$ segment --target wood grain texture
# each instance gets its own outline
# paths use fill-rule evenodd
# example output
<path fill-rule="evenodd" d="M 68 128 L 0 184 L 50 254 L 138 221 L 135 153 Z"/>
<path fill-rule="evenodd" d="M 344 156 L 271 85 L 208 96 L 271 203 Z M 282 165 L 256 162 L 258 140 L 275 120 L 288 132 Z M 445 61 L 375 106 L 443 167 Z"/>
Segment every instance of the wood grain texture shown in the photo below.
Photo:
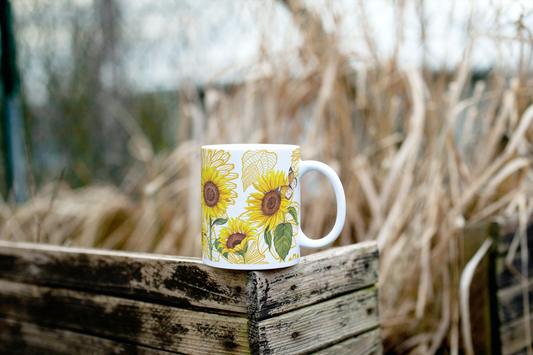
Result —
<path fill-rule="evenodd" d="M 122 343 L 107 339 L 61 329 L 54 329 L 23 322 L 0 318 L 0 354 L 8 354 L 12 355 L 25 354 L 45 354 L 68 355 L 74 354 L 85 355 L 138 354 L 136 355 L 170 355 L 178 353 L 164 351 L 126 343 Z"/>
<path fill-rule="evenodd" d="M 382 345 L 381 332 L 381 328 L 377 328 L 364 333 L 363 333 L 334 345 L 311 354 L 316 355 L 355 355 L 353 354 L 362 355 L 381 355 L 383 351 Z"/>
<path fill-rule="evenodd" d="M 250 346 L 253 354 L 306 354 L 334 344 L 361 333 L 379 326 L 377 287 L 370 287 L 364 289 L 271 318 L 251 323 L 249 333 Z"/>
<path fill-rule="evenodd" d="M 502 344 L 502 355 L 510 355 L 520 353 L 526 350 L 524 318 L 522 317 L 517 319 L 504 325 L 500 329 Z M 530 314 L 528 318 L 530 324 L 532 330 L 533 328 L 533 314 Z"/>
<path fill-rule="evenodd" d="M 188 354 L 244 354 L 249 352 L 247 333 L 248 323 L 245 317 L 226 316 L 189 310 L 86 292 L 32 285 L 0 280 L 0 318 L 12 319 L 47 326 L 73 330 L 83 333 L 96 335 L 121 341 L 126 341 L 145 346 Z"/>
<path fill-rule="evenodd" d="M 160 255 L 61 247 L 48 245 L 0 241 L 0 278 L 20 282 L 92 291 L 138 299 L 147 299 L 175 304 L 184 307 L 200 307 L 242 313 L 246 313 L 246 272 L 217 269 L 204 265 L 200 258 L 188 258 Z"/>
<path fill-rule="evenodd" d="M 501 322 L 501 325 L 503 325 L 524 316 L 524 311 L 522 287 L 519 283 L 506 288 L 497 290 L 498 308 L 499 318 Z M 529 305 L 530 309 L 533 309 L 533 290 L 529 289 Z M 527 282 L 531 285 L 533 282 L 533 277 Z"/>
<path fill-rule="evenodd" d="M 378 251 L 376 242 L 364 242 L 353 245 L 331 249 L 302 258 L 301 263 L 293 267 L 284 269 L 268 271 L 252 271 L 248 273 L 248 282 L 246 290 L 248 301 L 248 317 L 257 321 L 322 301 L 330 298 L 375 284 L 378 280 Z"/>

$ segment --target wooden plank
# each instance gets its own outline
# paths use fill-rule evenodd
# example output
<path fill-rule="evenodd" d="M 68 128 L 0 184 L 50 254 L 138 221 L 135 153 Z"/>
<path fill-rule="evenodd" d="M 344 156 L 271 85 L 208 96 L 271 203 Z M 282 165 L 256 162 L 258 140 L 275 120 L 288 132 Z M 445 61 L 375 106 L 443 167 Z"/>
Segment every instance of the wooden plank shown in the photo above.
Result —
<path fill-rule="evenodd" d="M 203 264 L 200 258 L 188 258 L 159 255 L 90 249 L 70 248 L 39 244 L 19 243 L 0 241 L 0 279 L 43 285 L 92 291 L 138 299 L 158 300 L 186 307 L 201 307 L 241 313 L 246 313 L 246 272 L 217 269 Z"/>
<path fill-rule="evenodd" d="M 521 317 L 507 324 L 503 325 L 500 329 L 502 348 L 502 355 L 510 355 L 520 353 L 526 349 L 524 318 Z M 533 329 L 533 314 L 530 314 L 528 318 L 529 320 L 531 329 Z"/>
<path fill-rule="evenodd" d="M 80 291 L 45 287 L 0 280 L 0 317 L 18 320 L 46 326 L 63 328 L 151 347 L 189 354 L 211 354 L 215 352 L 223 354 L 244 354 L 249 352 L 247 333 L 248 321 L 243 317 L 227 316 L 184 309 Z"/>
<path fill-rule="evenodd" d="M 377 328 L 364 333 L 363 333 L 332 346 L 313 353 L 313 355 L 355 355 L 353 354 L 362 355 L 380 355 L 383 351 L 381 335 L 381 328 Z"/>
<path fill-rule="evenodd" d="M 358 291 L 274 317 L 256 322 L 251 322 L 249 333 L 250 346 L 253 354 L 306 354 L 336 343 L 379 326 L 377 289 L 375 286 Z"/>
<path fill-rule="evenodd" d="M 499 226 L 495 223 L 488 223 L 485 222 L 466 226 L 463 231 L 462 246 L 462 259 L 461 268 L 465 267 L 466 263 L 470 261 L 487 238 L 491 238 L 493 243 L 489 250 L 480 261 L 475 270 L 469 291 L 470 329 L 472 336 L 472 342 L 474 353 L 479 354 L 498 354 L 500 346 L 499 339 L 499 326 L 497 312 L 493 311 L 497 308 L 495 268 L 494 258 L 497 253 L 497 243 Z"/>
<path fill-rule="evenodd" d="M 40 326 L 33 324 L 0 318 L 0 353 L 15 355 L 22 354 L 48 354 L 69 355 L 73 354 L 88 355 L 130 354 L 145 355 L 171 355 L 178 353 L 164 351 L 138 345 L 118 342 L 112 340 L 79 333 L 62 329 L 54 329 Z"/>
<path fill-rule="evenodd" d="M 259 320 L 264 319 L 325 300 L 330 298 L 375 284 L 378 279 L 378 251 L 376 242 L 363 242 L 356 244 L 339 248 L 334 248 L 302 258 L 301 263 L 290 268 L 268 271 L 252 271 L 248 273 L 248 282 L 246 291 L 248 300 L 248 319 Z"/>
<path fill-rule="evenodd" d="M 498 290 L 497 295 L 499 310 L 498 310 L 501 323 L 503 325 L 524 316 L 522 285 L 518 284 L 502 289 Z M 533 290 L 529 287 L 529 305 L 530 309 L 533 309 Z M 533 284 L 533 277 L 527 281 L 529 285 Z"/>

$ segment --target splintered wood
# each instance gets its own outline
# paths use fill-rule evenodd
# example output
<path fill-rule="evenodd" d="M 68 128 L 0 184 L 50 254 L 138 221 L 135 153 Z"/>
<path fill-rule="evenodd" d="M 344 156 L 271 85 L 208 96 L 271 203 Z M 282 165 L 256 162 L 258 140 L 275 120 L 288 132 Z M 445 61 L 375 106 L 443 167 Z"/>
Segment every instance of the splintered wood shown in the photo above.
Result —
<path fill-rule="evenodd" d="M 299 266 L 271 271 L 237 271 L 217 269 L 203 265 L 200 259 L 148 254 L 82 249 L 0 241 L 0 353 L 29 354 L 40 352 L 59 354 L 113 354 L 126 353 L 149 354 L 305 354 L 378 354 L 382 352 L 376 283 L 378 279 L 378 250 L 375 242 L 366 242 L 328 250 L 303 258 Z"/>

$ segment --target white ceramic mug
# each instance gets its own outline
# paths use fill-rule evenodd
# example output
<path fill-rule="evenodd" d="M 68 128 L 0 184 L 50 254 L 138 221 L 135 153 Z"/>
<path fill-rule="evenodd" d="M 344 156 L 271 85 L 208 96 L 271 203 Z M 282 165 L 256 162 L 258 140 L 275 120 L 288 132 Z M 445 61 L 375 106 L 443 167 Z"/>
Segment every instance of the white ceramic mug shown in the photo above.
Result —
<path fill-rule="evenodd" d="M 208 265 L 221 268 L 247 270 L 275 269 L 298 264 L 300 259 L 300 247 L 320 248 L 330 244 L 338 237 L 344 225 L 346 210 L 345 194 L 340 180 L 335 172 L 328 165 L 315 161 L 300 161 L 300 146 L 276 144 L 231 144 L 202 146 L 201 159 L 202 169 L 201 176 L 202 232 L 203 262 Z M 320 239 L 309 239 L 301 230 L 300 178 L 310 170 L 315 170 L 324 174 L 332 183 L 337 198 L 337 215 L 335 225 L 328 235 Z"/>

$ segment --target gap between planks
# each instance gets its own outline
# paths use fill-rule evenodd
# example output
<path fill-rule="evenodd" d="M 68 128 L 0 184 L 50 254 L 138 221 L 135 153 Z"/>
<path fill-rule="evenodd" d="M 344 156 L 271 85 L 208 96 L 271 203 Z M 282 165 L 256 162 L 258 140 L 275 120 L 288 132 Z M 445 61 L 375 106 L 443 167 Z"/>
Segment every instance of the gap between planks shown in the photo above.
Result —
<path fill-rule="evenodd" d="M 197 307 L 246 314 L 246 272 L 217 269 L 203 264 L 200 258 L 186 258 L 147 254 L 62 247 L 35 244 L 0 241 L 0 278 L 27 283 L 97 292 L 137 299 L 148 299 L 182 307 Z"/>

